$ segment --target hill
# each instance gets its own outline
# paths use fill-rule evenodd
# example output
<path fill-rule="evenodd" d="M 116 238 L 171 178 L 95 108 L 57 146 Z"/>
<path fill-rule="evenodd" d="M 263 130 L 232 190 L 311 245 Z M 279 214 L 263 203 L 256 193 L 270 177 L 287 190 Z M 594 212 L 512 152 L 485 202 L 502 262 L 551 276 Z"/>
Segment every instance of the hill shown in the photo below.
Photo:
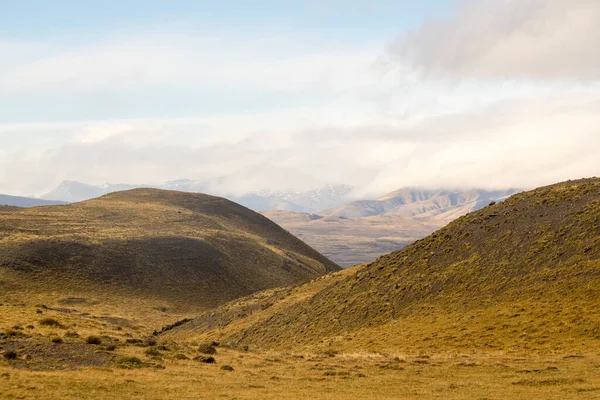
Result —
<path fill-rule="evenodd" d="M 235 341 L 266 349 L 302 349 L 338 351 L 402 352 L 463 351 L 542 352 L 548 354 L 589 353 L 600 347 L 600 226 L 600 178 L 563 183 L 512 196 L 503 202 L 464 216 L 444 228 L 400 251 L 384 256 L 369 264 L 322 278 L 301 287 L 257 295 L 230 303 L 207 313 L 167 334 L 175 338 L 190 337 Z"/>
<path fill-rule="evenodd" d="M 322 215 L 336 216 L 350 218 L 356 218 L 379 215 L 390 215 L 419 218 L 433 219 L 448 222 L 468 213 L 483 208 L 493 201 L 503 200 L 518 191 L 513 189 L 497 191 L 473 190 L 428 190 L 416 188 L 403 188 L 374 200 L 363 200 L 352 202 L 337 208 L 321 211 Z"/>
<path fill-rule="evenodd" d="M 206 195 L 148 189 L 138 189 L 106 195 L 97 199 L 74 204 L 18 210 L 0 211 L 0 282 L 4 295 L 29 291 L 53 296 L 80 297 L 100 296 L 106 300 L 123 301 L 124 308 L 135 299 L 146 299 L 154 307 L 196 310 L 217 305 L 235 298 L 272 287 L 301 283 L 340 268 L 335 264 L 263 216 L 225 199 Z"/>
<path fill-rule="evenodd" d="M 4 195 L 0 194 L 0 206 L 20 207 L 25 208 L 40 206 L 51 205 L 55 205 L 66 204 L 65 202 L 48 200 L 33 198 L 16 196 Z"/>
<path fill-rule="evenodd" d="M 316 214 L 300 213 L 273 210 L 261 213 L 266 216 L 307 243 L 321 253 L 341 266 L 346 268 L 371 261 L 382 255 L 402 248 L 424 237 L 443 226 L 446 222 L 435 219 L 430 220 L 393 215 L 383 215 L 351 219 L 343 217 L 323 216 Z"/>

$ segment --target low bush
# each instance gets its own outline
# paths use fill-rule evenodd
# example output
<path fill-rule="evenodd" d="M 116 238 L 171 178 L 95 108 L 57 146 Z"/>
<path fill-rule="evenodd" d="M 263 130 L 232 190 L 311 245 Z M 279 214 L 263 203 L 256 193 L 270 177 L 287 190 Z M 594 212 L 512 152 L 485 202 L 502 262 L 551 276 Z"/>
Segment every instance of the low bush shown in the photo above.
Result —
<path fill-rule="evenodd" d="M 215 355 L 217 352 L 216 348 L 210 344 L 200 344 L 199 347 L 198 351 L 203 354 L 211 355 Z"/>
<path fill-rule="evenodd" d="M 131 357 L 127 356 L 128 357 L 122 357 L 116 360 L 115 364 L 116 362 L 117 367 L 127 369 L 134 369 L 141 368 L 145 365 L 144 364 L 139 358 L 135 357 Z"/>
<path fill-rule="evenodd" d="M 39 324 L 40 326 L 53 327 L 60 328 L 64 328 L 64 325 L 63 325 L 57 320 L 53 318 L 45 318 L 41 320 L 40 319 Z"/>
<path fill-rule="evenodd" d="M 97 336 L 90 336 L 86 338 L 86 343 L 89 344 L 96 345 L 100 345 L 102 342 L 101 338 Z"/>

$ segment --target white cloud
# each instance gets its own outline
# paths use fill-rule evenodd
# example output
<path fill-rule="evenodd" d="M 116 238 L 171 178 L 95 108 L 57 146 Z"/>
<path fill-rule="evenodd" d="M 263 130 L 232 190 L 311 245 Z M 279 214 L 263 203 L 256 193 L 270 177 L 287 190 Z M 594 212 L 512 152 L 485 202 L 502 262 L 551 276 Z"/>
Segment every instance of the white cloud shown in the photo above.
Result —
<path fill-rule="evenodd" d="M 391 48 L 392 57 L 406 67 L 416 68 L 427 74 L 438 74 L 459 77 L 499 78 L 520 78 L 586 81 L 596 81 L 600 79 L 600 22 L 600 2 L 593 0 L 467 0 L 454 16 L 444 20 L 430 21 L 414 32 L 401 36 Z"/>

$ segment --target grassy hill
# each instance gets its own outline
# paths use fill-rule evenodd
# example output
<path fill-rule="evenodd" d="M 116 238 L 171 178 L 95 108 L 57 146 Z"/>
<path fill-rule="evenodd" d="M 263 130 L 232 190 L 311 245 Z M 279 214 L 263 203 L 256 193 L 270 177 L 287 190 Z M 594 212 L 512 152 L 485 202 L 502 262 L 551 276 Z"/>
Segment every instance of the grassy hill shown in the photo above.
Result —
<path fill-rule="evenodd" d="M 29 292 L 32 297 L 42 294 L 53 297 L 100 298 L 104 301 L 120 302 L 124 309 L 136 299 L 143 299 L 158 308 L 197 310 L 214 306 L 244 295 L 273 287 L 301 283 L 340 268 L 335 264 L 263 216 L 227 200 L 206 195 L 148 189 L 137 189 L 107 195 L 100 198 L 75 204 L 18 210 L 0 208 L 0 286 L 4 298 Z"/>
<path fill-rule="evenodd" d="M 171 333 L 175 337 L 195 337 L 237 341 L 267 349 L 286 349 L 390 351 L 456 351 L 479 350 L 492 351 L 587 352 L 600 346 L 600 179 L 590 179 L 563 183 L 515 195 L 503 202 L 470 214 L 453 222 L 446 227 L 402 250 L 382 257 L 365 266 L 318 280 L 329 284 L 310 283 L 287 292 L 242 299 L 205 314 Z"/>

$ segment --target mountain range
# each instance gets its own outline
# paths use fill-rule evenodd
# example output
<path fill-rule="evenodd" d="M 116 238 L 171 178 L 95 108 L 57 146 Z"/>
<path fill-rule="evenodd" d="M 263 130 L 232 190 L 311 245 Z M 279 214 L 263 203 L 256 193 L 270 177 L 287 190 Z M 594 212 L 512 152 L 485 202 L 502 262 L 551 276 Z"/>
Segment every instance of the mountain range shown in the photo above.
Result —
<path fill-rule="evenodd" d="M 338 207 L 348 202 L 352 191 L 354 187 L 341 184 L 331 184 L 311 190 L 262 190 L 241 195 L 235 195 L 220 193 L 213 194 L 222 196 L 256 211 L 273 210 L 285 210 L 299 212 L 313 212 L 324 209 Z M 108 193 L 139 188 L 152 188 L 199 193 L 211 193 L 213 181 L 179 180 L 174 180 L 162 184 L 150 185 L 108 184 L 96 186 L 74 181 L 64 181 L 54 190 L 41 196 L 42 199 L 67 202 L 77 202 L 92 199 Z"/>
<path fill-rule="evenodd" d="M 41 206 L 50 205 L 55 205 L 66 204 L 66 202 L 60 201 L 56 201 L 34 198 L 17 196 L 5 195 L 0 194 L 0 206 L 20 207 L 25 208 Z"/>

